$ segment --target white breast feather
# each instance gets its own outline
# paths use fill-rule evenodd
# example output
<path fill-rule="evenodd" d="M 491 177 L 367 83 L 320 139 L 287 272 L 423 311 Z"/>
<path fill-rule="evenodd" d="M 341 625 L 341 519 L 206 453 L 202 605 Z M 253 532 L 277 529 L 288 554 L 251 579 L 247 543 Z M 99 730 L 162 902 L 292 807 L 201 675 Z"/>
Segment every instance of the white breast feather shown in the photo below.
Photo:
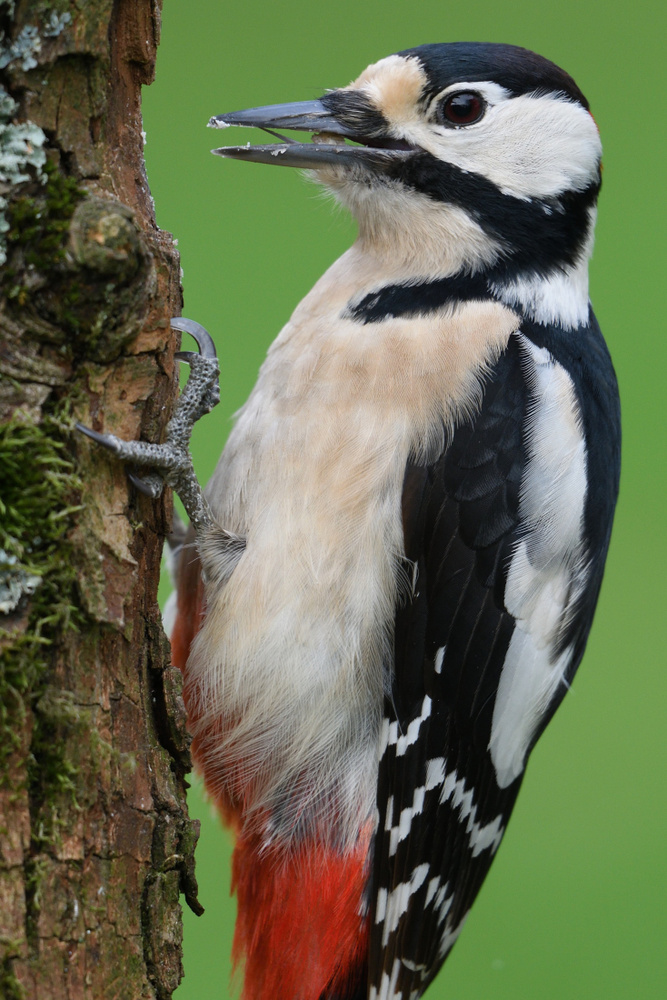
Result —
<path fill-rule="evenodd" d="M 220 782 L 244 798 L 248 813 L 270 807 L 279 826 L 275 834 L 286 838 L 307 828 L 345 842 L 374 813 L 378 742 L 396 599 L 397 561 L 403 557 L 401 500 L 404 470 L 410 453 L 426 455 L 442 447 L 444 430 L 480 403 L 482 372 L 495 361 L 517 324 L 517 315 L 496 303 L 477 303 L 419 318 L 362 325 L 341 317 L 349 300 L 368 286 L 368 265 L 353 247 L 317 284 L 272 346 L 250 399 L 241 412 L 207 493 L 219 523 L 248 541 L 226 587 L 207 592 L 208 613 L 189 660 L 187 683 L 199 715 L 195 736 L 222 719 L 223 734 L 205 748 L 208 775 L 217 763 Z M 337 828 L 322 832 L 320 818 L 337 813 Z"/>

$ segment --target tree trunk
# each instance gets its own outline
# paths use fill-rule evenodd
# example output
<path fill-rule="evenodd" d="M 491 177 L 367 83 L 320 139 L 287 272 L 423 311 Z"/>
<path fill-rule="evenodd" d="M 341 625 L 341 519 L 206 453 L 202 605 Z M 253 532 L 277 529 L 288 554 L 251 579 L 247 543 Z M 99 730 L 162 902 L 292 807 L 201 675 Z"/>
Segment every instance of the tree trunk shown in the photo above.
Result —
<path fill-rule="evenodd" d="M 170 236 L 157 228 L 143 163 L 139 88 L 152 81 L 160 24 L 160 0 L 16 0 L 0 0 L 0 250 L 4 262 L 0 287 L 0 825 L 0 998 L 49 1000 L 169 998 L 181 979 L 181 891 L 197 910 L 192 851 L 199 831 L 187 816 L 184 777 L 190 765 L 178 671 L 171 667 L 156 600 L 162 542 L 171 520 L 171 500 L 149 501 L 130 488 L 124 470 L 106 453 L 72 430 L 74 420 L 132 439 L 159 440 L 169 415 L 176 387 L 169 317 L 180 313 L 179 261 Z"/>

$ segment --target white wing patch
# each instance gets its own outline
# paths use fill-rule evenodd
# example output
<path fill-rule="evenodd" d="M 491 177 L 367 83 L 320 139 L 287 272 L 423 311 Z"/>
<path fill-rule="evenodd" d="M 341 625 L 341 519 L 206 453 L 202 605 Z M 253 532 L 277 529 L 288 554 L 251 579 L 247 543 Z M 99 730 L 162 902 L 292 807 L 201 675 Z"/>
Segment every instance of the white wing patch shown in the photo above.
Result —
<path fill-rule="evenodd" d="M 526 753 L 541 719 L 563 679 L 572 654 L 569 648 L 557 656 L 554 651 L 586 582 L 583 522 L 587 485 L 585 443 L 573 384 L 567 372 L 549 353 L 520 336 L 528 368 L 527 380 L 535 397 L 528 425 L 528 461 L 521 492 L 519 518 L 527 533 L 515 550 L 508 572 L 505 600 L 507 609 L 516 619 L 516 626 L 505 659 L 495 703 L 489 748 L 500 788 L 506 788 L 523 772 Z"/>

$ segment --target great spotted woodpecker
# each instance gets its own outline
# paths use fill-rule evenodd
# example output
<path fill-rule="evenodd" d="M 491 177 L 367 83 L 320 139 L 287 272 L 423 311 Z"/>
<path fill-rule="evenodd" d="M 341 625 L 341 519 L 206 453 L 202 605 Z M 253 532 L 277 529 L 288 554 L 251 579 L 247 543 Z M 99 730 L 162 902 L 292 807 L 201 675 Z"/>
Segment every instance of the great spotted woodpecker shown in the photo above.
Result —
<path fill-rule="evenodd" d="M 235 951 L 245 964 L 244 1000 L 412 1000 L 422 995 L 450 951 L 502 839 L 531 750 L 565 694 L 584 652 L 603 573 L 619 479 L 619 403 L 613 368 L 588 300 L 588 268 L 600 181 L 600 140 L 585 98 L 569 75 L 537 54 L 505 44 L 426 44 L 371 64 L 352 84 L 313 101 L 222 114 L 210 124 L 314 131 L 313 141 L 217 149 L 220 156 L 306 168 L 352 211 L 360 226 L 358 239 L 306 296 L 272 346 L 248 401 L 240 413 L 204 498 L 198 492 L 186 450 L 191 421 L 215 402 L 216 362 L 203 330 L 180 319 L 175 325 L 197 333 L 204 355 L 183 355 L 194 371 L 165 446 L 127 445 L 108 435 L 94 435 L 124 458 L 155 466 L 183 494 L 194 523 L 197 551 L 185 548 L 180 562 L 173 654 L 182 671 L 194 752 L 210 793 L 236 835 L 233 876 L 238 905 Z"/>

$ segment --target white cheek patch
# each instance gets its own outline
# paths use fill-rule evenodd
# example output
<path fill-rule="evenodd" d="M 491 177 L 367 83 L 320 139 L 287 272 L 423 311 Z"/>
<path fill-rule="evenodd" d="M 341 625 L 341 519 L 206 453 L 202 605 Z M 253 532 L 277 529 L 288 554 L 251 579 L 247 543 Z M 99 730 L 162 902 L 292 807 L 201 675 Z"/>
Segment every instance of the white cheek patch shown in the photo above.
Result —
<path fill-rule="evenodd" d="M 527 750 L 542 718 L 563 680 L 572 655 L 570 647 L 556 657 L 553 651 L 587 581 L 583 533 L 583 520 L 587 486 L 585 445 L 573 384 L 567 372 L 544 350 L 521 337 L 530 371 L 528 379 L 535 398 L 528 430 L 528 462 L 522 485 L 519 515 L 527 533 L 515 550 L 508 572 L 505 599 L 507 610 L 516 618 L 516 626 L 505 658 L 495 703 L 489 748 L 500 788 L 507 787 L 523 772 Z"/>
<path fill-rule="evenodd" d="M 567 190 L 579 191 L 589 186 L 597 178 L 601 153 L 599 134 L 593 118 L 581 105 L 555 95 L 522 95 L 488 104 L 486 113 L 479 122 L 466 127 L 450 128 L 424 122 L 412 128 L 406 137 L 439 158 L 465 171 L 480 174 L 496 185 L 502 192 L 523 199 L 556 197 Z M 474 84 L 469 87 L 483 93 L 483 86 Z"/>

